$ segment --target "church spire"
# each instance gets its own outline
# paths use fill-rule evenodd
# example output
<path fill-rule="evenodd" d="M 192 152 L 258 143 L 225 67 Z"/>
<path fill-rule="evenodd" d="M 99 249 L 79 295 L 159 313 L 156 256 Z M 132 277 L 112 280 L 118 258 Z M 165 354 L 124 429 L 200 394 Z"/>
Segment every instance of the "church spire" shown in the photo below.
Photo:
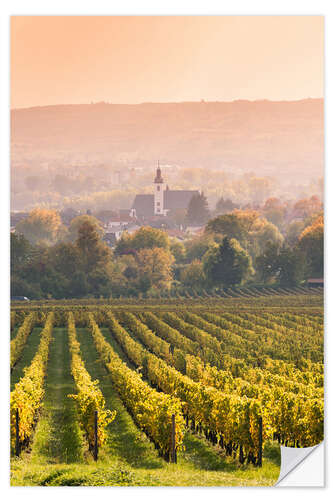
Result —
<path fill-rule="evenodd" d="M 163 179 L 161 175 L 161 169 L 159 163 L 159 159 L 158 162 L 158 166 L 156 172 L 156 176 L 154 182 L 155 183 L 162 184 L 164 182 Z"/>

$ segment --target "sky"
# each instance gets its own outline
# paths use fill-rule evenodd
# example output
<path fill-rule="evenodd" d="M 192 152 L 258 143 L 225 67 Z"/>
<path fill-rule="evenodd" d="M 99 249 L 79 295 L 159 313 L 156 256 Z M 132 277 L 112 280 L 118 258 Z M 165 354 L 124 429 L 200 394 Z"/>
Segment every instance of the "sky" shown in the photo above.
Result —
<path fill-rule="evenodd" d="M 296 100 L 310 97 L 315 98 L 324 96 L 324 16 L 72 16 L 12 16 L 11 21 L 11 108 L 97 102 L 125 103 L 199 101 L 228 101 L 242 99 Z"/>

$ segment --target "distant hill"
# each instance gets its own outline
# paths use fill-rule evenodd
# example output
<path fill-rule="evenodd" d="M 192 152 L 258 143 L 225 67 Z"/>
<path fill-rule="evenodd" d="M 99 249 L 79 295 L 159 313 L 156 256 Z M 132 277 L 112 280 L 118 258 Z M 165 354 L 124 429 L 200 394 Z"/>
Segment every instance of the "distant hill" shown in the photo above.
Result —
<path fill-rule="evenodd" d="M 158 157 L 163 162 L 195 167 L 219 168 L 237 171 L 254 171 L 260 174 L 313 177 L 321 174 L 323 165 L 324 131 L 324 105 L 322 99 L 308 99 L 299 101 L 284 102 L 258 101 L 155 103 L 146 103 L 135 105 L 120 105 L 103 103 L 86 105 L 61 105 L 12 110 L 11 115 L 12 158 L 29 162 L 37 159 L 46 161 L 50 158 L 68 158 L 77 157 L 109 163 L 125 159 L 133 163 L 155 164 Z"/>

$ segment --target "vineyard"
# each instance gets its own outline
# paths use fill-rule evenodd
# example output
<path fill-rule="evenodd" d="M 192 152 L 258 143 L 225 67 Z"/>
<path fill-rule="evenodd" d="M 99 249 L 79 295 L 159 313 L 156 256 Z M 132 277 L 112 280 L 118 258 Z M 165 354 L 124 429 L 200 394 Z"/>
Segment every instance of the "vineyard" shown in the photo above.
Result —
<path fill-rule="evenodd" d="M 252 291 L 242 296 L 193 297 L 127 300 L 123 299 L 72 301 L 51 301 L 11 305 L 11 396 L 10 400 L 11 426 L 11 485 L 175 485 L 179 486 L 240 485 L 273 485 L 279 476 L 279 445 L 298 447 L 312 446 L 322 441 L 324 430 L 323 307 L 322 292 L 306 293 L 302 290 L 256 294 Z"/>

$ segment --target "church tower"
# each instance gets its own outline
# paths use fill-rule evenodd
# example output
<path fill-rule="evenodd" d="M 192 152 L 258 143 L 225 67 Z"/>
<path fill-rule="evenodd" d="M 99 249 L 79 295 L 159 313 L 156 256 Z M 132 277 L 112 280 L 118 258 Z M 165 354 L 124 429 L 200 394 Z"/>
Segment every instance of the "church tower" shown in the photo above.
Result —
<path fill-rule="evenodd" d="M 161 170 L 158 161 L 158 165 L 154 182 L 155 187 L 154 192 L 154 215 L 165 215 L 164 208 L 164 192 L 166 188 L 166 186 L 161 175 Z"/>

